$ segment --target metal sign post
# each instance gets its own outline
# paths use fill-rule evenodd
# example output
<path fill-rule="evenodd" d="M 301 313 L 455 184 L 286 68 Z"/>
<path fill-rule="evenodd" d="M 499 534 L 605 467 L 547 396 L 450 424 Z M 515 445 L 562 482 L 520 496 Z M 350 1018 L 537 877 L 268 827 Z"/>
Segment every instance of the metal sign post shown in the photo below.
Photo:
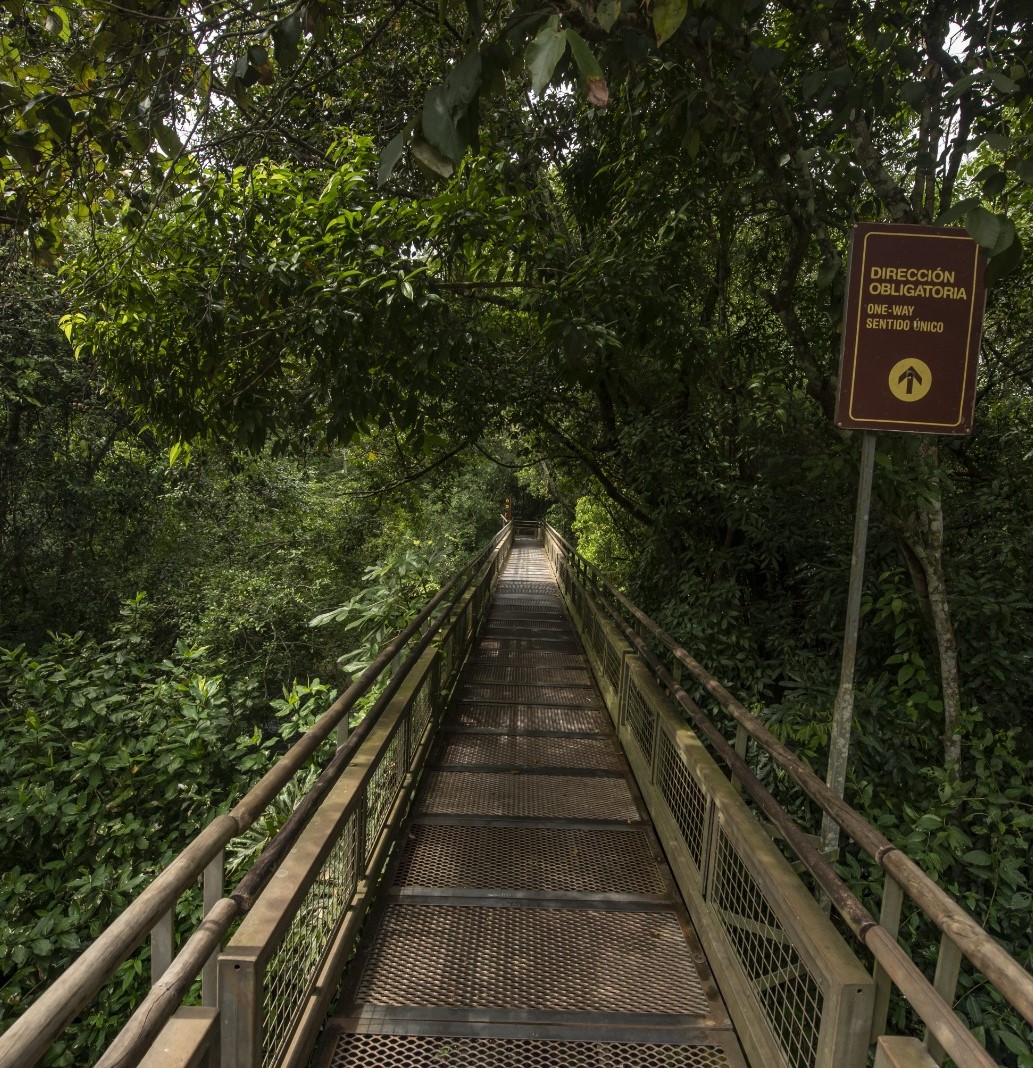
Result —
<path fill-rule="evenodd" d="M 867 539 L 876 448 L 876 434 L 870 430 L 863 433 L 859 481 L 840 679 L 834 707 L 829 746 L 827 785 L 841 798 L 844 794 L 854 703 L 854 678 Z M 821 833 L 821 849 L 829 853 L 838 847 L 839 826 L 824 812 Z"/>
<path fill-rule="evenodd" d="M 827 784 L 840 798 L 844 794 L 854 702 L 854 680 L 865 555 L 876 447 L 874 431 L 967 435 L 972 431 L 976 375 L 984 303 L 983 262 L 978 245 L 963 230 L 899 224 L 863 223 L 854 227 L 852 234 L 835 425 L 841 428 L 864 431 L 840 682 L 834 707 L 830 739 Z M 838 847 L 839 827 L 826 813 L 821 830 L 822 849 L 830 852 Z"/>

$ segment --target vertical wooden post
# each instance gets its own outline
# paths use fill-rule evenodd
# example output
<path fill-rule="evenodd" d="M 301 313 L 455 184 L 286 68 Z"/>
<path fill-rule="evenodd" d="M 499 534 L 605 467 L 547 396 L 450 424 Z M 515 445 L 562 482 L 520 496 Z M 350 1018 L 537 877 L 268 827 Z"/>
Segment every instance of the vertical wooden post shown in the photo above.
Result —
<path fill-rule="evenodd" d="M 163 974 L 171 964 L 174 956 L 174 907 L 160 917 L 150 934 L 150 947 L 151 951 L 150 966 L 150 977 L 152 986 L 157 983 Z"/>
<path fill-rule="evenodd" d="M 885 873 L 883 883 L 883 891 L 879 917 L 880 926 L 896 939 L 898 933 L 904 896 L 902 888 L 891 875 Z M 885 1032 L 892 987 L 892 981 L 882 965 L 876 962 L 873 973 L 875 984 L 875 994 L 870 1041 L 874 1043 Z"/>
<path fill-rule="evenodd" d="M 262 995 L 262 975 L 254 954 L 245 951 L 240 953 L 223 953 L 219 959 L 219 981 L 221 1033 L 220 1037 L 222 1068 L 259 1068 L 261 1061 L 262 1033 L 261 1007 Z"/>
<path fill-rule="evenodd" d="M 205 868 L 203 875 L 203 915 L 207 915 L 222 897 L 225 880 L 225 852 L 221 850 Z M 202 1005 L 208 1007 L 218 1006 L 218 951 L 216 949 L 203 967 L 201 976 L 202 988 Z"/>
<path fill-rule="evenodd" d="M 962 960 L 962 952 L 946 933 L 942 933 L 934 979 L 934 986 L 939 994 L 949 1004 L 953 1004 Z M 924 1044 L 936 1065 L 942 1065 L 945 1051 L 927 1027 Z"/>
<path fill-rule="evenodd" d="M 734 749 L 736 753 L 742 760 L 746 760 L 748 740 L 749 736 L 744 726 L 740 722 L 737 726 L 734 745 Z M 733 774 L 731 778 L 731 786 L 741 795 L 743 791 L 743 786 L 741 781 L 738 776 Z"/>

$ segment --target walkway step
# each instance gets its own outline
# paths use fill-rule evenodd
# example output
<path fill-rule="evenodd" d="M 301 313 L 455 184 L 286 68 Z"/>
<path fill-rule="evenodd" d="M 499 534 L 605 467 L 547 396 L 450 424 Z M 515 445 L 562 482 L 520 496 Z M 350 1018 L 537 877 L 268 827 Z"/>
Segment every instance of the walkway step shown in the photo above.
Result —
<path fill-rule="evenodd" d="M 359 953 L 345 978 L 338 1013 L 328 1024 L 317 1060 L 319 1068 L 722 1068 L 745 1068 L 737 1042 L 642 805 L 543 552 L 536 542 L 517 540 L 424 776 L 387 889 L 381 893 Z"/>

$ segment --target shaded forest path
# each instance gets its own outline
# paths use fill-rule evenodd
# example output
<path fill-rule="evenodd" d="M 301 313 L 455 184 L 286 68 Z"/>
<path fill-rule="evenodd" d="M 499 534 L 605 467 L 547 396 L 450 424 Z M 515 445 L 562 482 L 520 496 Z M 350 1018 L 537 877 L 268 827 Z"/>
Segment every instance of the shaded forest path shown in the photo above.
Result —
<path fill-rule="evenodd" d="M 483 628 L 465 666 L 416 799 L 403 844 L 347 978 L 315 1063 L 324 1068 L 405 1068 L 426 1065 L 511 1068 L 631 1068 L 719 1068 L 744 1065 L 734 1032 L 651 825 L 543 550 L 538 540 L 517 538 L 498 584 Z"/>

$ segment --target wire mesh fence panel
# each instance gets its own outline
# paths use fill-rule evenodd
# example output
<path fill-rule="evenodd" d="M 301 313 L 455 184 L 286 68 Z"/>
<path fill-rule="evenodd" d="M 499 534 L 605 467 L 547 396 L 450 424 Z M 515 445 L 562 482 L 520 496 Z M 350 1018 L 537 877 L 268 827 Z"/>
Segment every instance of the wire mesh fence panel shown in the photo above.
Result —
<path fill-rule="evenodd" d="M 824 999 L 817 982 L 805 966 L 790 937 L 767 902 L 763 891 L 728 838 L 719 829 L 710 899 L 750 985 L 763 1007 L 788 1061 L 795 1068 L 808 1068 L 816 1064 Z"/>
<path fill-rule="evenodd" d="M 707 822 L 707 799 L 702 788 L 696 781 L 680 758 L 667 732 L 661 731 L 657 742 L 656 763 L 654 771 L 654 781 L 661 796 L 674 817 L 698 874 L 702 874 Z"/>
<path fill-rule="evenodd" d="M 264 972 L 262 1015 L 263 1024 L 262 1047 L 262 1068 L 278 1064 L 294 1032 L 316 976 L 356 889 L 359 870 L 358 816 L 353 813 L 295 914 L 279 946 L 267 962 Z"/>

